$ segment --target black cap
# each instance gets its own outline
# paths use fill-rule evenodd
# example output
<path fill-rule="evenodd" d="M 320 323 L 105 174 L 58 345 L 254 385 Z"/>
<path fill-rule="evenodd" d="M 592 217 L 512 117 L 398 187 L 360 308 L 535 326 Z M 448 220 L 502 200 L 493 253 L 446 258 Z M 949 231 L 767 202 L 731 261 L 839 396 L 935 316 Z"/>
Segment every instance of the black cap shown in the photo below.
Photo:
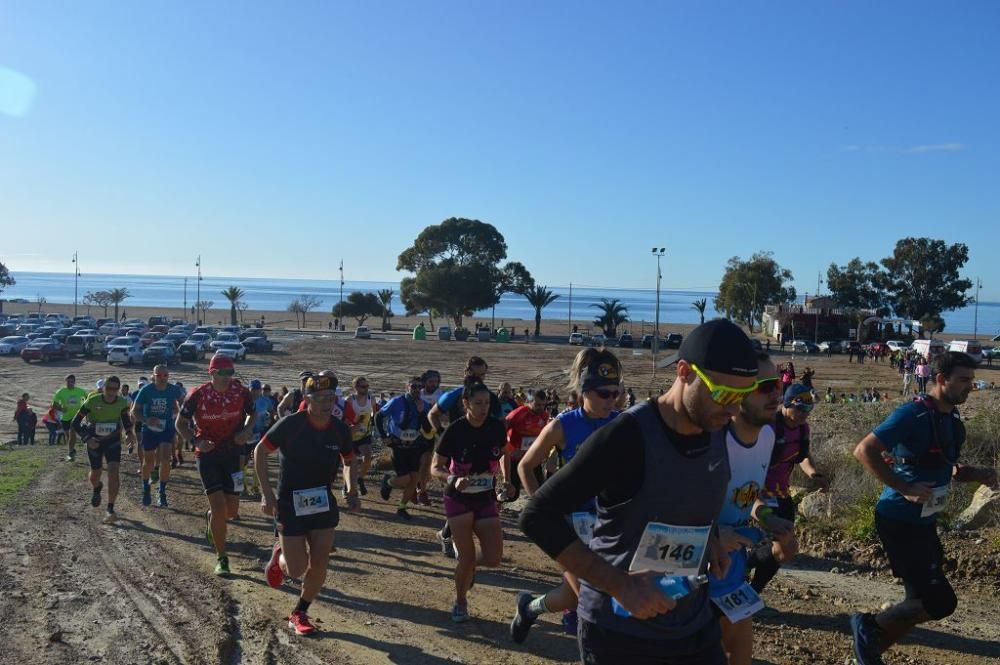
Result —
<path fill-rule="evenodd" d="M 758 363 L 756 353 L 749 338 L 737 325 L 726 319 L 716 319 L 698 326 L 688 334 L 682 343 L 678 352 L 666 358 L 657 365 L 660 369 L 682 360 L 697 365 L 700 369 L 738 376 L 755 377 L 758 373 Z"/>

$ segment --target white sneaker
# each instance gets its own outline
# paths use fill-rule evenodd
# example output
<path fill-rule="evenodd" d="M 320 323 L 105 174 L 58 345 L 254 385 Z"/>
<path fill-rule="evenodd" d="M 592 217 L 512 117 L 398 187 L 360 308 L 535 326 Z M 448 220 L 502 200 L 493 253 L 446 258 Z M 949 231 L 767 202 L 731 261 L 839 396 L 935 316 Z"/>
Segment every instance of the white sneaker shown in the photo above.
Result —
<path fill-rule="evenodd" d="M 106 512 L 103 522 L 105 524 L 111 524 L 117 521 L 118 517 L 116 513 L 112 512 Z"/>

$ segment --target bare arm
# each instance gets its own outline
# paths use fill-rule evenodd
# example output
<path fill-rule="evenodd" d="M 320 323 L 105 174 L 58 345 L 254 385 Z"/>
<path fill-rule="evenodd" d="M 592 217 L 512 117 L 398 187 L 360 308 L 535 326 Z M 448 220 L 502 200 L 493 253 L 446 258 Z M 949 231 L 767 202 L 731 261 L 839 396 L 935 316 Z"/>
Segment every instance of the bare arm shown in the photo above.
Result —
<path fill-rule="evenodd" d="M 564 435 L 560 420 L 553 419 L 548 423 L 526 452 L 518 464 L 517 471 L 521 479 L 523 487 L 529 496 L 533 495 L 538 489 L 538 483 L 534 475 L 534 469 L 546 461 L 553 448 L 557 447 L 561 449 L 564 443 Z"/>
<path fill-rule="evenodd" d="M 446 428 L 448 419 L 447 415 L 439 408 L 438 404 L 435 403 L 428 414 L 428 420 L 437 432 L 441 432 Z"/>
<path fill-rule="evenodd" d="M 887 452 L 886 446 L 873 434 L 869 433 L 857 446 L 854 451 L 854 456 L 865 468 L 868 472 L 885 485 L 897 491 L 909 501 L 916 503 L 924 503 L 932 497 L 931 484 L 926 482 L 909 484 L 895 474 L 883 458 L 883 453 Z"/>
<path fill-rule="evenodd" d="M 260 489 L 262 510 L 265 514 L 273 516 L 276 505 L 276 500 L 273 489 L 271 485 L 268 473 L 268 462 L 267 457 L 273 452 L 261 441 L 254 449 L 253 459 L 254 461 L 254 469 L 258 479 L 258 484 Z"/>
<path fill-rule="evenodd" d="M 810 457 L 806 457 L 799 465 L 801 470 L 811 479 L 815 481 L 820 488 L 820 491 L 827 492 L 830 486 L 829 480 L 824 477 L 815 467 Z"/>

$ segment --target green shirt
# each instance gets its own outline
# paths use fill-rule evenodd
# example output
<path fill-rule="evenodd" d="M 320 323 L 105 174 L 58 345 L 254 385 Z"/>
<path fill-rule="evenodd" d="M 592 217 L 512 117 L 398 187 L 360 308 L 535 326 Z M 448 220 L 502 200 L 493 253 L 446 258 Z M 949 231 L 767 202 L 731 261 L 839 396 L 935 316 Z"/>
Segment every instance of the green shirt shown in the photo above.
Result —
<path fill-rule="evenodd" d="M 61 411 L 61 420 L 66 421 L 70 421 L 75 416 L 86 399 L 88 394 L 85 389 L 77 387 L 72 388 L 64 387 L 56 392 L 53 398 L 53 403 L 57 405 L 59 411 Z"/>
<path fill-rule="evenodd" d="M 105 401 L 103 393 L 90 396 L 85 400 L 80 409 L 90 423 L 94 426 L 97 437 L 101 439 L 105 439 L 118 435 L 121 425 L 121 416 L 123 412 L 127 413 L 130 407 L 129 401 L 119 395 L 112 404 Z"/>

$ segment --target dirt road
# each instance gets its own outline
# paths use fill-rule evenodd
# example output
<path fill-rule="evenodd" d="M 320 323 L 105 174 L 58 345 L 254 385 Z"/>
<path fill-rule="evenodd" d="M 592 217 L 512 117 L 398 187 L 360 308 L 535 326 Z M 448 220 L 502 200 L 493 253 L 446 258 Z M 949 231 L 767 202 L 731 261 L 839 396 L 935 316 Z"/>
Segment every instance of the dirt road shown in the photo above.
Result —
<path fill-rule="evenodd" d="M 83 461 L 67 465 L 56 448 L 38 447 L 35 452 L 46 457 L 46 472 L 6 509 L 0 532 L 0 634 L 4 663 L 12 665 L 47 663 L 416 663 L 552 663 L 576 661 L 575 640 L 562 634 L 556 616 L 542 618 L 523 646 L 513 645 L 506 637 L 515 592 L 521 589 L 544 590 L 558 578 L 555 567 L 517 531 L 514 514 L 504 513 L 506 541 L 502 568 L 481 572 L 469 599 L 473 621 L 456 627 L 449 619 L 453 561 L 442 556 L 433 532 L 442 521 L 438 494 L 433 508 L 416 508 L 413 523 L 400 523 L 389 506 L 370 494 L 361 515 L 343 513 L 327 586 L 310 612 L 323 634 L 309 640 L 295 639 L 283 623 L 298 593 L 293 584 L 277 592 L 266 586 L 261 570 L 272 543 L 271 526 L 251 500 L 242 502 L 242 519 L 230 529 L 232 578 L 222 581 L 211 574 L 214 558 L 202 535 L 205 500 L 191 464 L 179 469 L 170 484 L 171 508 L 141 508 L 135 458 L 125 458 L 119 524 L 100 525 L 101 510 L 90 508 Z M 457 377 L 468 354 L 478 352 L 491 362 L 491 382 L 509 379 L 516 385 L 562 385 L 562 373 L 575 350 L 564 346 L 417 344 L 405 340 L 364 342 L 342 339 L 287 347 L 287 352 L 241 362 L 241 373 L 290 386 L 299 368 L 333 366 L 345 376 L 366 372 L 377 390 L 398 389 L 406 376 L 436 366 L 449 378 Z M 852 611 L 875 608 L 900 596 L 902 590 L 887 577 L 829 572 L 839 562 L 807 559 L 803 570 L 783 572 L 764 598 L 771 607 L 758 622 L 757 651 L 760 663 L 813 663 L 841 665 L 849 655 L 848 616 Z M 961 605 L 957 615 L 918 632 L 886 662 L 926 665 L 1000 662 L 1000 616 L 993 595 L 960 591 Z M 107 364 L 77 360 L 40 367 L 0 358 L 6 385 L 4 411 L 22 389 L 47 399 L 67 371 L 74 371 L 85 386 L 107 371 Z M 173 373 L 190 387 L 203 380 L 204 366 L 191 364 Z M 625 355 L 626 371 L 637 379 L 648 358 Z M 138 370 L 114 369 L 134 386 Z"/>

